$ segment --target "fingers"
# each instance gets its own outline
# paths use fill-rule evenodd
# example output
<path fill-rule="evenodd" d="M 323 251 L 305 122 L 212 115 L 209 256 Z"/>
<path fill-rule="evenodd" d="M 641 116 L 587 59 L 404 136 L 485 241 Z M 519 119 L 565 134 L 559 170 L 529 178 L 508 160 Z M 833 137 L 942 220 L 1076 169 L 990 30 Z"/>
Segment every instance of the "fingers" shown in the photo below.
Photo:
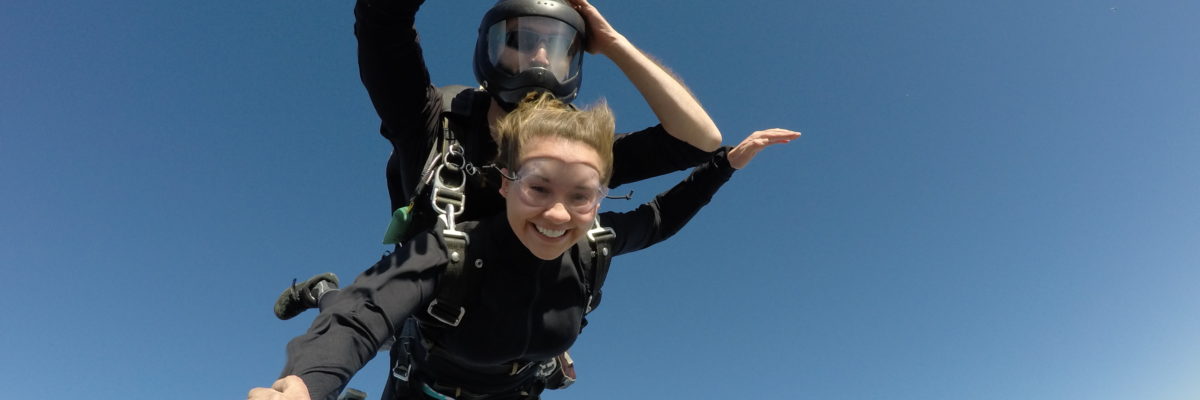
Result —
<path fill-rule="evenodd" d="M 751 134 L 728 153 L 727 158 L 733 168 L 738 169 L 742 169 L 757 155 L 759 151 L 768 146 L 776 144 L 787 143 L 799 137 L 802 133 L 783 129 L 776 128 L 758 131 Z"/>
<path fill-rule="evenodd" d="M 288 376 L 283 378 L 279 379 L 272 384 L 272 389 L 276 390 L 280 392 L 283 392 L 287 390 L 291 383 L 288 379 L 293 376 Z"/>
<path fill-rule="evenodd" d="M 775 128 L 771 129 L 763 130 L 752 133 L 749 137 L 764 138 L 768 138 L 772 140 L 782 140 L 786 141 L 795 139 L 801 136 L 800 132 L 793 131 L 779 128 Z"/>
<path fill-rule="evenodd" d="M 755 148 L 759 149 L 763 147 L 775 144 L 786 143 L 799 137 L 802 133 L 779 128 L 754 132 L 738 145 L 740 147 L 744 146 L 748 148 Z"/>
<path fill-rule="evenodd" d="M 283 400 L 288 398 L 286 391 L 290 389 L 294 390 L 295 383 L 299 380 L 301 387 L 303 384 L 299 377 L 289 376 L 275 381 L 270 388 L 264 388 L 262 387 L 251 389 L 248 394 L 248 400 Z M 295 381 L 288 379 L 293 377 Z"/>
<path fill-rule="evenodd" d="M 595 8 L 589 4 L 586 0 L 569 0 L 571 7 L 575 9 L 582 14 L 586 11 L 591 11 Z"/>
<path fill-rule="evenodd" d="M 247 398 L 249 400 L 271 400 L 284 399 L 283 394 L 276 390 L 269 388 L 258 387 L 260 388 L 254 388 L 249 391 Z"/>
<path fill-rule="evenodd" d="M 294 375 L 290 375 L 274 382 L 270 388 L 255 388 L 250 390 L 247 397 L 248 400 L 310 400 L 310 396 L 306 386 L 301 378 Z"/>

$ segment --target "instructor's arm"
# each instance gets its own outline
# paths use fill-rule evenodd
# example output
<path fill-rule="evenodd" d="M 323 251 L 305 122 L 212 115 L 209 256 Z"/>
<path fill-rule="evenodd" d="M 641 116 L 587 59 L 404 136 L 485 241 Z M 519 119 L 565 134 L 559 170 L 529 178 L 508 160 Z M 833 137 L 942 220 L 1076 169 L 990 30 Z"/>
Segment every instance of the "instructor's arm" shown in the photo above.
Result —
<path fill-rule="evenodd" d="M 703 151 L 715 151 L 721 146 L 721 132 L 689 90 L 663 67 L 638 49 L 627 39 L 615 30 L 587 0 L 570 0 L 570 2 L 584 18 L 587 25 L 589 40 L 587 51 L 594 54 L 602 54 L 614 62 L 625 74 L 642 95 L 667 132 L 673 136 Z"/>

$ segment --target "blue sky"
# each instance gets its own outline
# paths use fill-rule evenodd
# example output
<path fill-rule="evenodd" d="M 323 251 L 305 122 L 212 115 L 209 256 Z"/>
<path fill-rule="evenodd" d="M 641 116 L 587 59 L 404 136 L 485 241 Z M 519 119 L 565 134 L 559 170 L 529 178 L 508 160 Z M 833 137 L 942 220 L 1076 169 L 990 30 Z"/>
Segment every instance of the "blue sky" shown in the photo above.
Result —
<path fill-rule="evenodd" d="M 782 127 L 805 132 L 800 141 L 767 150 L 736 176 L 686 230 L 659 246 L 618 259 L 607 283 L 605 301 L 574 349 L 581 381 L 546 398 L 1054 399 L 1194 399 L 1200 397 L 1200 113 L 1200 2 L 1176 1 L 839 2 L 664 0 L 596 3 L 617 29 L 683 77 L 733 145 L 755 129 Z M 86 2 L 71 4 L 10 0 L 0 6 L 0 267 L 5 274 L 0 371 L 7 398 L 241 398 L 251 386 L 270 384 L 282 366 L 285 342 L 306 329 L 310 315 L 281 323 L 269 311 L 275 296 L 291 280 L 330 270 L 349 280 L 388 248 L 378 243 L 389 217 L 383 171 L 389 149 L 357 75 L 351 1 L 247 2 Z M 491 2 L 428 1 L 417 22 L 436 84 L 471 84 L 470 54 L 478 21 Z M 607 59 L 588 57 L 580 103 L 607 98 L 624 132 L 655 123 L 643 101 Z M 636 202 L 606 201 L 616 211 L 646 200 L 683 175 L 674 175 L 634 185 Z M 386 367 L 381 356 L 351 383 L 378 398 Z"/>

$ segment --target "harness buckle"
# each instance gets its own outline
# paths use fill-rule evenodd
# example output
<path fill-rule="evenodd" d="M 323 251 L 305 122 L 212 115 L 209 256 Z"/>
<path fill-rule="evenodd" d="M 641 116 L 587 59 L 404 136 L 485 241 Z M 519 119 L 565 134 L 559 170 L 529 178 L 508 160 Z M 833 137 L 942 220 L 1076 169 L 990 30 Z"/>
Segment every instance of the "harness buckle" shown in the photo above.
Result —
<path fill-rule="evenodd" d="M 411 375 L 412 367 L 412 363 L 410 362 L 403 365 L 396 365 L 392 370 L 392 375 L 396 378 L 404 382 L 408 382 Z"/>
<path fill-rule="evenodd" d="M 612 239 L 616 235 L 612 228 L 601 226 L 597 218 L 593 228 L 587 231 L 586 235 L 590 242 L 595 243 Z"/>
<path fill-rule="evenodd" d="M 431 202 L 434 209 L 441 214 L 446 214 L 449 207 L 454 209 L 450 212 L 456 215 L 461 214 L 464 208 L 465 200 L 465 195 L 463 190 L 466 181 L 466 177 L 464 173 L 459 171 L 461 178 L 458 185 L 454 186 L 448 185 L 442 177 L 442 173 L 444 166 L 439 166 L 433 176 L 434 181 L 433 190 L 431 196 Z"/>
<path fill-rule="evenodd" d="M 440 322 L 444 323 L 452 327 L 457 327 L 465 314 L 465 308 L 460 306 L 458 308 L 457 315 L 452 318 L 452 319 L 442 315 L 440 315 L 443 308 L 436 307 L 439 303 L 437 299 L 434 299 L 430 304 L 426 310 L 428 314 Z"/>
<path fill-rule="evenodd" d="M 610 257 L 610 241 L 616 236 L 614 230 L 600 225 L 599 218 L 595 218 L 593 228 L 589 229 L 586 234 L 593 252 L 599 252 L 599 254 L 593 254 L 592 257 L 601 256 L 606 257 Z"/>

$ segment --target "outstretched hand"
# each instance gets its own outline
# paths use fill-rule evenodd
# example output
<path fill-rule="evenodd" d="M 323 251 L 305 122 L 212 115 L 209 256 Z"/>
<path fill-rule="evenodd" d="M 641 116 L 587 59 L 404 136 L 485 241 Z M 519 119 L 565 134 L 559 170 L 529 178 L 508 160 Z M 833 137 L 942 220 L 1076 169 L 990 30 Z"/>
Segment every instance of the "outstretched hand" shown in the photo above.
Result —
<path fill-rule="evenodd" d="M 293 375 L 289 375 L 274 382 L 271 388 L 255 388 L 249 391 L 248 400 L 311 400 L 307 387 L 300 377 Z"/>
<path fill-rule="evenodd" d="M 727 158 L 731 166 L 736 169 L 742 169 L 754 158 L 759 151 L 768 146 L 783 143 L 787 143 L 801 136 L 801 133 L 784 129 L 775 128 L 754 132 L 732 149 L 728 151 Z"/>
<path fill-rule="evenodd" d="M 606 20 L 595 7 L 590 4 L 587 0 L 568 0 L 571 6 L 584 18 L 586 26 L 588 40 L 585 49 L 588 53 L 595 54 L 605 54 L 609 49 L 623 38 Z"/>

